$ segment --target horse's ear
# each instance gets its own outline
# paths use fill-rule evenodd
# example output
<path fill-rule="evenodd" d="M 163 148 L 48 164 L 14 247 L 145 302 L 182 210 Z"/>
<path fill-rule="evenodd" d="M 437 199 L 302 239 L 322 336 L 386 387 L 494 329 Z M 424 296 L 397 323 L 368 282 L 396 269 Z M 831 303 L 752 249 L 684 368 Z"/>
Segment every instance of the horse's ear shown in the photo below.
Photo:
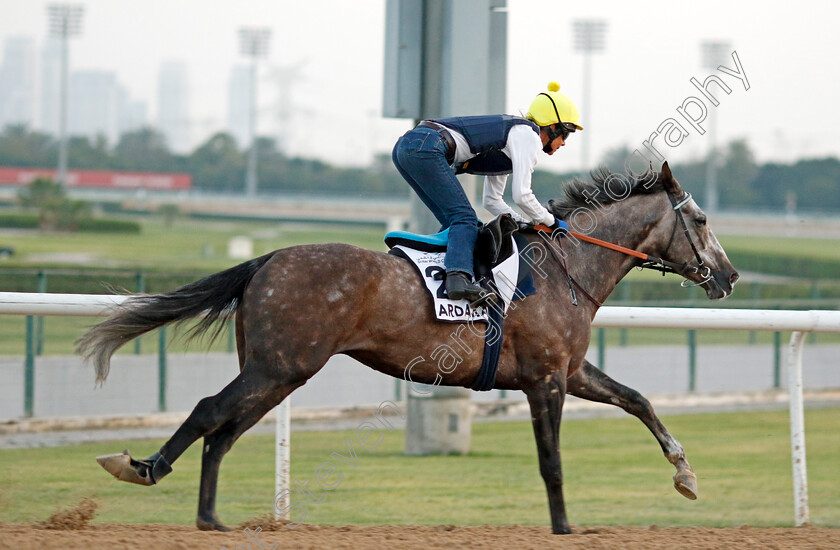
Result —
<path fill-rule="evenodd" d="M 667 161 L 665 161 L 662 166 L 659 177 L 665 188 L 669 193 L 677 195 L 681 194 L 681 189 L 679 184 L 672 174 Z"/>

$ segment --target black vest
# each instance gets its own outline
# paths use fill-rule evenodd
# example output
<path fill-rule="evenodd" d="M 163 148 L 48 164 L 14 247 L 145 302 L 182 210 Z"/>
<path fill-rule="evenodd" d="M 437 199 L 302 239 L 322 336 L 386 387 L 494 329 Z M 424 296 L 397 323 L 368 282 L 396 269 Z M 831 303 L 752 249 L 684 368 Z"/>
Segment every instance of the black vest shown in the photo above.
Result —
<path fill-rule="evenodd" d="M 528 125 L 539 135 L 539 128 L 536 124 L 523 118 L 506 115 L 486 115 L 484 116 L 456 117 L 433 120 L 436 122 L 461 133 L 466 140 L 472 153 L 476 155 L 463 164 L 456 166 L 456 173 L 466 173 L 482 175 L 491 175 L 510 174 L 512 170 L 511 160 L 501 150 L 506 145 L 510 129 L 514 126 L 520 124 Z"/>

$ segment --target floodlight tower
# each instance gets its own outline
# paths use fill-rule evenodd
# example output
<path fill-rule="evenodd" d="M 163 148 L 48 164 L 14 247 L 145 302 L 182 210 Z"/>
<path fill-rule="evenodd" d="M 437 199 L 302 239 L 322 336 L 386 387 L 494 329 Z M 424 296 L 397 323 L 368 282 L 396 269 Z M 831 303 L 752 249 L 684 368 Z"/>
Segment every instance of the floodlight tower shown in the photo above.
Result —
<path fill-rule="evenodd" d="M 718 194 L 716 173 L 717 173 L 718 154 L 716 146 L 716 109 L 712 107 L 709 111 L 709 147 L 706 164 L 706 197 L 704 207 L 709 214 L 718 211 Z M 705 69 L 714 70 L 728 59 L 731 51 L 731 43 L 716 41 L 705 41 L 701 44 L 702 64 Z"/>
<path fill-rule="evenodd" d="M 84 12 L 84 7 L 80 5 L 62 4 L 52 4 L 47 7 L 50 24 L 50 34 L 60 40 L 61 44 L 60 87 L 59 153 L 57 173 L 57 181 L 62 185 L 66 184 L 68 154 L 67 149 L 68 71 L 68 43 L 70 38 L 81 35 L 82 19 Z"/>
<path fill-rule="evenodd" d="M 605 41 L 607 26 L 607 21 L 598 19 L 573 20 L 574 45 L 575 51 L 583 53 L 583 105 L 581 123 L 590 129 L 583 132 L 581 155 L 582 170 L 589 170 L 589 136 L 591 132 L 590 104 L 591 104 L 591 58 L 593 53 L 599 53 L 605 51 Z"/>
<path fill-rule="evenodd" d="M 257 111 L 258 60 L 267 56 L 271 30 L 263 27 L 244 27 L 239 29 L 240 49 L 242 55 L 251 59 L 250 97 L 248 131 L 250 143 L 247 164 L 245 187 L 246 195 L 253 198 L 256 194 L 258 185 L 256 131 Z"/>

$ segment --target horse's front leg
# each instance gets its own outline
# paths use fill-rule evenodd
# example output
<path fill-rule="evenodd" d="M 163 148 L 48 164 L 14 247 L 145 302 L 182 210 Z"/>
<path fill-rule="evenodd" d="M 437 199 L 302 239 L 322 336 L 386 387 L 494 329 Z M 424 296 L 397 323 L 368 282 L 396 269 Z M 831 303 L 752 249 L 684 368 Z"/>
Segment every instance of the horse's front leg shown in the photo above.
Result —
<path fill-rule="evenodd" d="M 568 379 L 567 393 L 583 399 L 615 405 L 640 419 L 654 435 L 659 443 L 665 456 L 675 467 L 677 471 L 673 477 L 676 490 L 685 497 L 694 500 L 698 495 L 697 479 L 686 458 L 683 447 L 668 431 L 656 415 L 649 401 L 636 391 L 615 381 L 585 359 L 582 364 Z"/>
<path fill-rule="evenodd" d="M 545 483 L 548 497 L 553 534 L 566 534 L 571 533 L 567 517 L 562 490 L 562 475 L 559 442 L 559 431 L 562 409 L 566 392 L 566 377 L 564 376 L 550 375 L 525 392 L 530 406 L 532 421 L 537 447 L 540 470 Z"/>

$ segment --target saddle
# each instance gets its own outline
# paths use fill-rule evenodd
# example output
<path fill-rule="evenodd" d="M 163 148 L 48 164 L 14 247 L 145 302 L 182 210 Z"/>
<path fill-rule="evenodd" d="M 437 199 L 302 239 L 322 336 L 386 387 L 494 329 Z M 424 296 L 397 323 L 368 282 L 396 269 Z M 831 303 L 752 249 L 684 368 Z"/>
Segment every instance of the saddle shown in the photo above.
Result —
<path fill-rule="evenodd" d="M 474 249 L 474 270 L 476 281 L 492 280 L 492 269 L 509 257 L 513 251 L 512 238 L 518 229 L 518 224 L 510 214 L 502 214 L 486 224 L 481 225 Z M 387 233 L 384 240 L 389 249 L 393 250 L 395 246 L 404 246 L 409 248 L 426 252 L 445 252 L 447 248 L 449 228 L 438 233 L 430 235 L 420 235 L 405 231 L 394 231 Z M 527 274 L 528 269 L 520 269 L 520 278 Z M 520 267 L 524 266 L 521 261 Z"/>

